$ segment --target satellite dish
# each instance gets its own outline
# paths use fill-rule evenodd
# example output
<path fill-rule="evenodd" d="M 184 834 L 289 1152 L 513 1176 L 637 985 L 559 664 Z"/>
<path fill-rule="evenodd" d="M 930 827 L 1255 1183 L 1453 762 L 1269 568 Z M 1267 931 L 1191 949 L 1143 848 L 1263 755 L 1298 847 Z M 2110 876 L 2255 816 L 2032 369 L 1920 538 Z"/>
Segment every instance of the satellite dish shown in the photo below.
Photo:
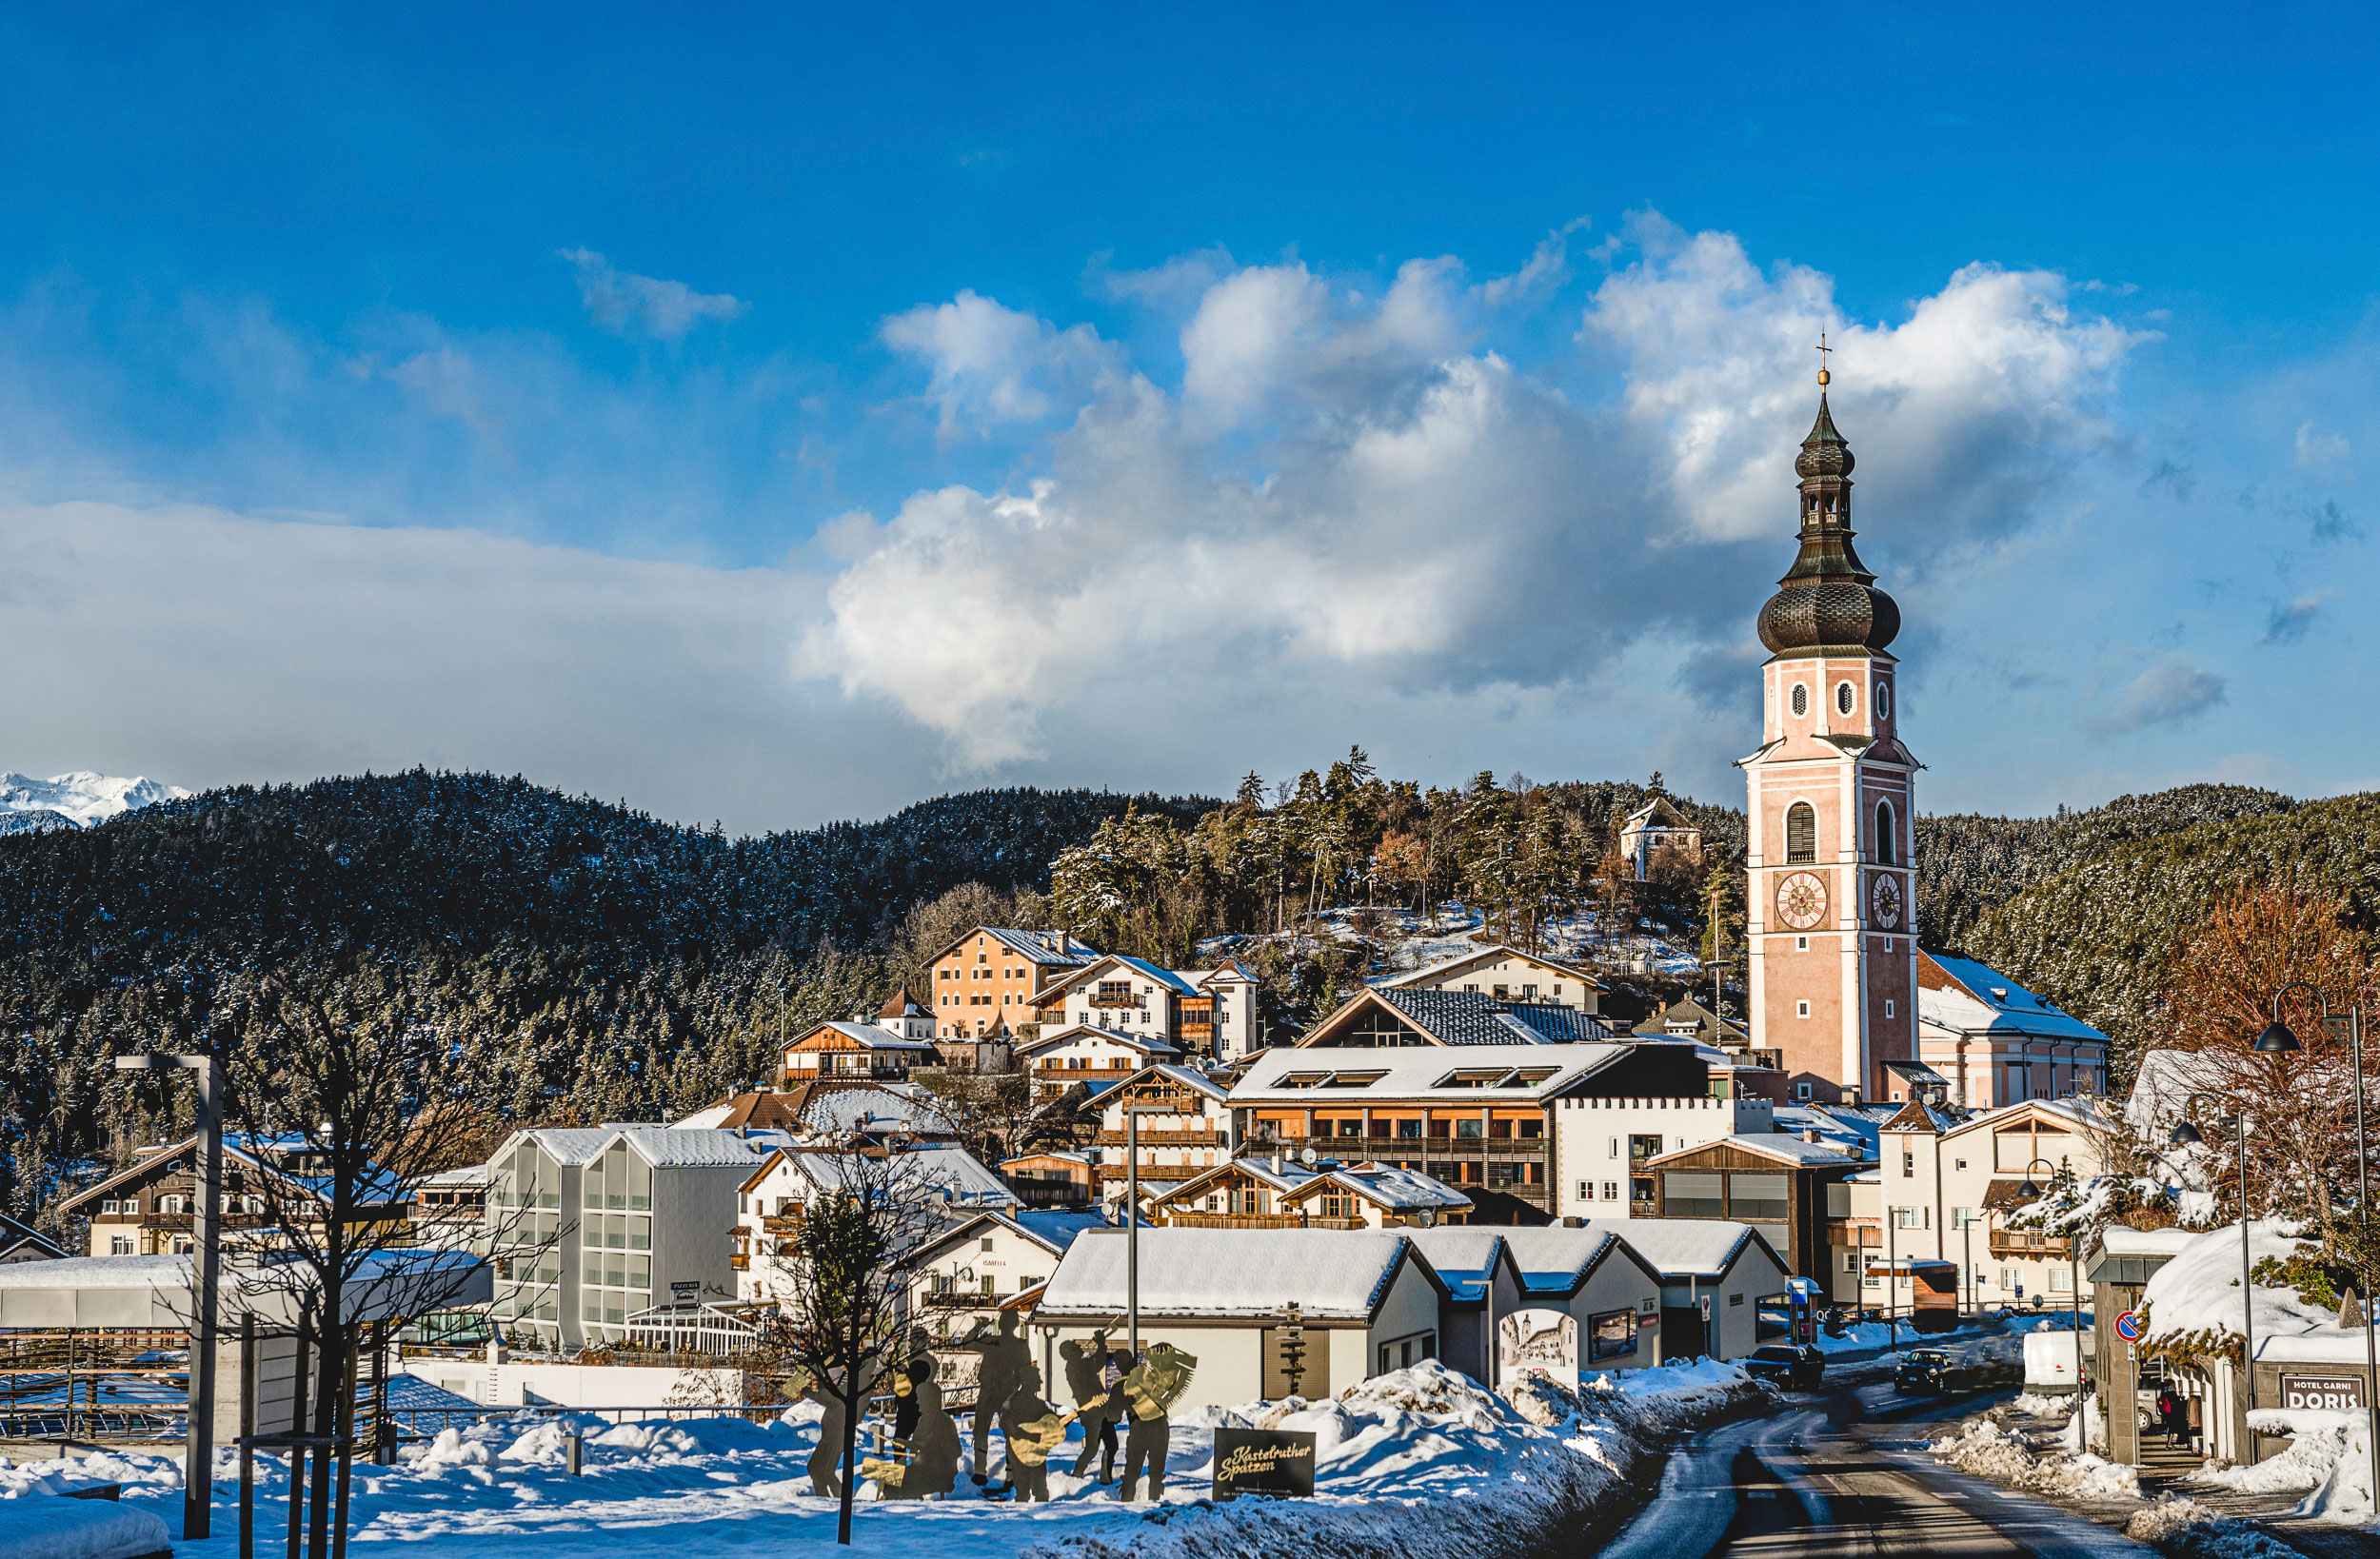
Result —
<path fill-rule="evenodd" d="M 1317 1161 L 1317 1155 L 1312 1148 L 1308 1146 L 1302 1150 L 1299 1155 L 1300 1161 L 1307 1166 L 1311 1166 Z"/>

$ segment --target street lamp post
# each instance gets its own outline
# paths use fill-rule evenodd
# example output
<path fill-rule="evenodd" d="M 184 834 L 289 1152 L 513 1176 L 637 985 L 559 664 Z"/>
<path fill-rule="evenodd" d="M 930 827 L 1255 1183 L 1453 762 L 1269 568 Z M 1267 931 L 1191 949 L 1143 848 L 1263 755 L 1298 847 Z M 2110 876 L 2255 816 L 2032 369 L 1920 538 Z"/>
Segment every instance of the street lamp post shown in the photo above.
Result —
<path fill-rule="evenodd" d="M 2355 1126 L 2357 1186 L 2357 1217 L 2363 1237 L 2357 1244 L 2360 1253 L 2370 1239 L 2370 1212 L 2363 1062 L 2361 1044 L 2361 1000 L 2350 1005 L 2345 1020 L 2350 1042 L 2350 1060 Z M 2380 1491 L 2380 1339 L 2372 1310 L 2371 1274 L 2365 1263 L 2359 1260 L 2357 1275 L 2362 1292 L 2366 1322 L 2368 1440 L 2371 1453 L 2374 1490 Z M 2254 1048 L 2260 1052 L 2286 1052 L 2301 1049 L 2295 1036 L 2279 1018 L 2281 999 L 2294 989 L 2312 993 L 2326 1032 L 2339 1020 L 2330 1011 L 2326 994 L 2311 981 L 2287 983 L 2276 992 L 2271 1004 L 2273 1022 L 2258 1036 Z"/>
<path fill-rule="evenodd" d="M 2231 1120 L 2237 1139 L 2242 1249 L 2243 1334 L 2243 1379 L 2247 1413 L 2255 1411 L 2255 1389 L 2253 1372 L 2252 1267 L 2251 1253 L 2246 1120 L 2244 1112 L 2235 1112 Z M 2212 1094 L 2192 1093 L 2184 1101 L 2185 1118 L 2172 1131 L 2171 1141 L 2179 1146 L 2203 1142 L 2203 1135 L 2185 1116 L 2190 1106 L 2201 1100 L 2220 1105 L 2222 1101 Z M 2276 1022 L 2255 1040 L 2254 1049 L 2267 1054 L 2299 1049 L 2296 1039 Z M 2254 1432 L 2251 1429 L 2246 1435 L 2249 1460 L 2251 1466 L 2260 1460 Z"/>
<path fill-rule="evenodd" d="M 212 1435 L 215 1389 L 217 1306 L 220 1273 L 220 1215 L 222 1193 L 222 1103 L 219 1070 L 212 1056 L 118 1056 L 113 1063 L 118 1071 L 191 1071 L 196 1074 L 198 1107 L 193 1251 L 197 1294 L 190 1333 L 186 1439 L 184 1539 L 203 1540 L 210 1535 Z"/>

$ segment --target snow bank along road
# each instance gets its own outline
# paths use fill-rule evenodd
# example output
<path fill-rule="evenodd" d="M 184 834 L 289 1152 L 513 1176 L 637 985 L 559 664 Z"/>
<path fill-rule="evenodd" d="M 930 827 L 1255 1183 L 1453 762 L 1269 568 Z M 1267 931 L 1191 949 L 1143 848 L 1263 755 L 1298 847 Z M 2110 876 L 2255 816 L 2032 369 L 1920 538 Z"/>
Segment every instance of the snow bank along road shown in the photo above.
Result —
<path fill-rule="evenodd" d="M 1795 1393 L 1766 1416 L 1733 1421 L 1688 1437 L 1671 1453 L 1659 1491 L 1631 1524 L 1598 1551 L 1598 1559 L 1698 1559 L 1722 1553 L 1737 1559 L 1845 1559 L 1853 1555 L 1924 1555 L 1935 1559 L 2028 1554 L 2047 1559 L 2140 1559 L 2152 1551 L 2078 1516 L 1942 1468 L 1923 1449 L 1941 1418 L 1973 1411 L 2008 1392 L 1912 1399 L 1895 1397 L 1890 1382 L 1820 1393 Z"/>

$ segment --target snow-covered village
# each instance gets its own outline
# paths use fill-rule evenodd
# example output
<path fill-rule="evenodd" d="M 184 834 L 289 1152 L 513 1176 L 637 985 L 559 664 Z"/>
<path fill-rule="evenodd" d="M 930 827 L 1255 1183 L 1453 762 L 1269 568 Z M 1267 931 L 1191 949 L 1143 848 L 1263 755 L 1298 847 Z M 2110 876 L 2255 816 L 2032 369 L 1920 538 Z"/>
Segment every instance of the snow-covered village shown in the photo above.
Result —
<path fill-rule="evenodd" d="M 2380 955 L 2380 751 L 2353 701 L 2380 667 L 2352 602 L 2380 590 L 2359 472 L 2380 440 L 2370 17 L 1594 10 L 306 8 L 133 8 L 9 14 L 0 256 L 0 1559 L 601 1559 L 814 1551 L 932 1559 L 1832 1559 L 1866 1555 L 2335 1559 L 2380 1554 L 2379 1070 L 2365 1055 Z"/>

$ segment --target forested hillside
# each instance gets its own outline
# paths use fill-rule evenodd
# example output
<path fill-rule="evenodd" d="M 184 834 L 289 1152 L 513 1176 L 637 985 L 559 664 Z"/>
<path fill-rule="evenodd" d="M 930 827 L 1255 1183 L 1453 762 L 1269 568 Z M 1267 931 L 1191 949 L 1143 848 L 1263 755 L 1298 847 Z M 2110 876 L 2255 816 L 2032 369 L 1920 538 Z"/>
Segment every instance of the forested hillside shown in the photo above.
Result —
<path fill-rule="evenodd" d="M 2108 1032 L 2116 1040 L 2115 1076 L 2128 1081 L 2139 1051 L 2160 1039 L 2159 991 L 2168 963 L 2222 900 L 2248 884 L 2266 882 L 2335 893 L 2346 899 L 2351 918 L 2368 927 L 2380 913 L 2380 795 L 2361 794 L 2323 801 L 2290 803 L 2259 811 L 2242 805 L 2211 820 L 2145 839 L 2109 835 L 2063 870 L 2034 877 L 2033 887 L 1978 916 L 1965 937 L 1967 949 Z M 2043 856 L 2028 860 L 2036 875 Z"/>
<path fill-rule="evenodd" d="M 2279 793 L 2237 785 L 2192 784 L 2152 794 L 2121 797 L 2100 807 L 2076 811 L 2061 806 L 2054 815 L 2033 819 L 1973 815 L 1921 816 L 1917 824 L 1918 923 L 1922 943 L 1937 949 L 1958 949 L 1985 912 L 2113 847 L 2213 822 L 2290 812 L 2300 803 Z"/>
<path fill-rule="evenodd" d="M 416 773 L 229 790 L 148 807 L 90 829 L 0 837 L 0 1208 L 28 1210 L 63 1160 L 109 1154 L 123 1141 L 168 1126 L 142 1114 L 143 1090 L 108 1069 L 111 1052 L 168 1043 L 272 971 L 302 959 L 322 978 L 373 962 L 392 971 L 413 1004 L 493 1036 L 506 1064 L 487 1079 L 486 1108 L 510 1120 L 650 1118 L 761 1075 L 779 1029 L 880 1000 L 888 986 L 887 931 L 914 904 L 973 880 L 1002 888 L 1038 886 L 1053 856 L 1123 812 L 1193 820 L 1217 803 L 1198 799 L 1003 789 L 941 798 L 882 819 L 736 840 L 494 776 Z"/>
<path fill-rule="evenodd" d="M 365 981 L 429 1020 L 466 1031 L 491 1058 L 483 1104 L 494 1123 L 656 1118 L 764 1076 L 781 1033 L 875 1004 L 957 927 L 983 915 L 1045 916 L 1108 948 L 1186 964 L 1206 937 L 1292 930 L 1334 906 L 1463 902 L 1487 914 L 1491 934 L 1526 943 L 1553 919 L 1588 910 L 1597 924 L 1697 937 L 1715 901 L 1731 928 L 1740 917 L 1741 812 L 1672 798 L 1704 830 L 1704 859 L 1659 859 L 1640 883 L 1615 858 L 1616 827 L 1659 783 L 1498 781 L 1490 774 L 1447 790 L 1381 778 L 1357 750 L 1340 762 L 1270 788 L 1251 775 L 1233 800 L 1012 789 L 942 797 L 880 820 L 735 839 L 497 777 L 423 772 L 220 791 L 144 808 L 89 829 L 0 836 L 0 1210 L 27 1213 L 45 1199 L 62 1164 L 115 1158 L 129 1141 L 171 1130 L 188 1095 L 112 1073 L 112 1053 L 188 1042 L 268 980 Z M 1921 923 L 1928 944 L 1973 951 L 2117 1036 L 2120 1071 L 2154 1032 L 2158 968 L 2222 893 L 2273 876 L 2338 887 L 2369 915 L 2380 868 L 2380 797 L 2301 805 L 2272 792 L 2202 784 L 2038 819 L 1954 817 L 1920 819 Z M 1301 942 L 1265 947 L 1267 997 L 1293 1029 L 1365 972 L 1367 947 Z"/>

